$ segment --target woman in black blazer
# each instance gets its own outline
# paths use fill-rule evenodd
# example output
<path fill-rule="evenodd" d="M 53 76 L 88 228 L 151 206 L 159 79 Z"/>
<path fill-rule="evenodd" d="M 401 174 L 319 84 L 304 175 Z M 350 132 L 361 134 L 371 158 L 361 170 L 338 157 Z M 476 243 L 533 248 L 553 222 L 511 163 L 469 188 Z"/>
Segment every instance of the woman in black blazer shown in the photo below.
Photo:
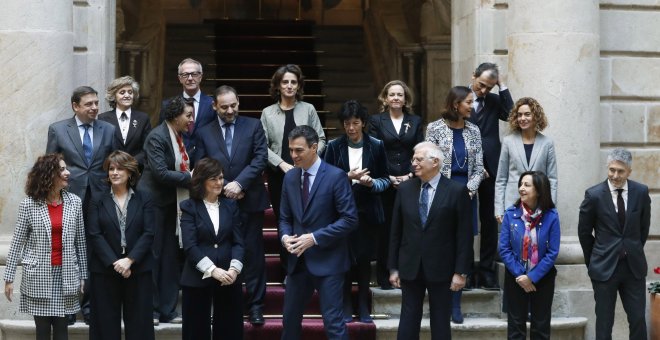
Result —
<path fill-rule="evenodd" d="M 152 321 L 152 276 L 153 258 L 151 250 L 154 233 L 154 221 L 155 215 L 153 205 L 147 195 L 133 189 L 139 177 L 138 162 L 134 157 L 124 151 L 113 151 L 105 161 L 103 167 L 107 174 L 111 187 L 109 191 L 93 194 L 88 211 L 87 235 L 90 246 L 89 268 L 91 273 L 90 292 L 91 313 L 89 330 L 91 339 L 121 339 L 121 316 L 123 315 L 126 340 L 154 340 L 154 331 Z"/>
<path fill-rule="evenodd" d="M 152 199 L 156 210 L 154 240 L 152 249 L 155 257 L 155 263 L 153 271 L 154 292 L 153 297 L 153 322 L 156 326 L 161 322 L 181 323 L 181 318 L 176 311 L 179 295 L 182 256 L 178 213 L 178 203 L 188 198 L 188 190 L 191 178 L 189 157 L 187 153 L 182 134 L 188 131 L 189 126 L 193 123 L 192 117 L 194 110 L 193 103 L 181 97 L 176 97 L 168 103 L 164 113 L 165 121 L 150 131 L 144 145 L 146 160 L 144 171 L 138 186 L 138 190 L 149 193 Z"/>
<path fill-rule="evenodd" d="M 347 173 L 358 210 L 359 227 L 349 235 L 351 254 L 356 264 L 356 268 L 358 287 L 358 313 L 360 322 L 372 323 L 369 307 L 369 284 L 374 243 L 378 243 L 379 230 L 384 229 L 390 230 L 383 224 L 385 220 L 380 194 L 390 186 L 390 182 L 387 170 L 387 162 L 383 142 L 364 133 L 363 132 L 369 117 L 366 108 L 353 99 L 344 103 L 338 116 L 346 132 L 343 136 L 333 140 L 327 145 L 324 156 L 325 161 L 343 170 Z M 345 280 L 344 303 L 344 317 L 347 322 L 352 321 L 351 289 L 352 278 L 349 271 Z"/>
<path fill-rule="evenodd" d="M 379 95 L 378 99 L 381 104 L 380 109 L 381 113 L 370 117 L 369 128 L 369 135 L 378 139 L 384 143 L 387 159 L 387 169 L 392 186 L 382 194 L 383 207 L 385 212 L 385 224 L 388 228 L 382 228 L 379 238 L 377 261 L 377 281 L 382 289 L 392 289 L 389 280 L 389 272 L 387 265 L 389 238 L 389 229 L 396 191 L 400 183 L 412 177 L 410 161 L 413 155 L 413 147 L 424 140 L 421 118 L 412 114 L 413 94 L 404 82 L 396 79 L 386 84 Z"/>
<path fill-rule="evenodd" d="M 205 158 L 197 162 L 192 179 L 190 193 L 191 198 L 181 202 L 181 229 L 186 259 L 181 279 L 182 293 L 182 312 L 183 316 L 182 339 L 187 340 L 207 340 L 223 338 L 230 339 L 243 339 L 243 323 L 242 290 L 241 283 L 235 280 L 241 271 L 244 251 L 239 212 L 235 201 L 220 197 L 223 187 L 223 170 L 219 161 L 209 158 Z M 213 321 L 211 330 L 211 307 L 213 311 Z"/>

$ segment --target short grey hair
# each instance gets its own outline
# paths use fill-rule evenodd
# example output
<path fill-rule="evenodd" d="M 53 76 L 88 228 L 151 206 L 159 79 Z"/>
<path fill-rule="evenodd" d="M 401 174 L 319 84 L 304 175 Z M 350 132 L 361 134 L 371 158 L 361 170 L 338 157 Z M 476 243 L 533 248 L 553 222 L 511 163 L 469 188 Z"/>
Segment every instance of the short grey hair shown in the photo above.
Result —
<path fill-rule="evenodd" d="M 202 65 L 200 62 L 194 59 L 190 58 L 186 58 L 179 63 L 177 70 L 178 74 L 182 73 L 181 72 L 181 69 L 183 65 L 188 63 L 195 64 L 198 66 L 199 70 L 199 72 L 203 74 Z"/>
<path fill-rule="evenodd" d="M 631 152 L 626 149 L 622 148 L 616 148 L 611 151 L 610 152 L 607 157 L 607 162 L 608 166 L 611 162 L 616 161 L 618 161 L 624 163 L 629 169 L 632 168 L 632 156 Z"/>
<path fill-rule="evenodd" d="M 424 150 L 426 151 L 425 156 L 428 158 L 433 158 L 438 159 L 440 163 L 443 161 L 443 155 L 442 151 L 439 146 L 431 142 L 425 141 L 417 144 L 413 149 L 413 151 L 418 152 L 416 151 Z"/>

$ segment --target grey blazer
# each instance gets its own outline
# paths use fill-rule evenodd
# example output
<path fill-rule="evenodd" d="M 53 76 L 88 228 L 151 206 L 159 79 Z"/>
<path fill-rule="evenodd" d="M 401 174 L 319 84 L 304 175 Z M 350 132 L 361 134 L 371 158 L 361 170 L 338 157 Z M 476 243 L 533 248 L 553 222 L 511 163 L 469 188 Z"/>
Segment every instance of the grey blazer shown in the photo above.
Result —
<path fill-rule="evenodd" d="M 92 192 L 103 192 L 107 190 L 107 172 L 102 170 L 103 163 L 108 155 L 119 148 L 114 139 L 115 129 L 113 125 L 104 121 L 96 120 L 93 125 L 93 151 L 91 164 L 87 165 L 85 161 L 82 142 L 76 120 L 72 117 L 49 125 L 46 153 L 58 152 L 63 154 L 67 167 L 71 174 L 69 181 L 69 191 L 84 201 L 87 187 L 91 186 Z"/>
<path fill-rule="evenodd" d="M 20 204 L 17 220 L 7 259 L 4 277 L 5 282 L 13 282 L 15 277 L 17 262 L 21 260 L 23 267 L 22 281 L 20 288 L 21 294 L 34 298 L 51 298 L 52 290 L 51 249 L 51 223 L 46 203 L 26 196 Z M 74 295 L 79 292 L 81 279 L 87 279 L 87 263 L 85 235 L 82 207 L 80 197 L 62 190 L 63 207 L 62 254 L 62 286 L 64 295 Z"/>
<path fill-rule="evenodd" d="M 555 151 L 553 141 L 548 137 L 538 132 L 534 144 L 531 155 L 529 165 L 527 162 L 522 137 L 519 131 L 515 131 L 503 138 L 495 186 L 495 216 L 499 215 L 503 216 L 506 209 L 512 205 L 519 198 L 518 189 L 518 183 L 520 175 L 524 172 L 529 171 L 541 171 L 545 173 L 549 179 L 553 202 L 557 204 L 557 167 Z"/>

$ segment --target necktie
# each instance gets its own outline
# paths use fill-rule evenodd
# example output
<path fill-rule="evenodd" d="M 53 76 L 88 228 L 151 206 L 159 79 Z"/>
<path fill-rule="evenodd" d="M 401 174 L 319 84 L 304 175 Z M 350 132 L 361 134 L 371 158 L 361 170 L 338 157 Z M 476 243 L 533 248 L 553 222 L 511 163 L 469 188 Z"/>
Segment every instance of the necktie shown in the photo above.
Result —
<path fill-rule="evenodd" d="M 621 229 L 623 230 L 625 223 L 625 204 L 624 200 L 622 196 L 622 191 L 623 193 L 624 189 L 615 189 L 618 193 L 617 200 L 617 214 Z"/>
<path fill-rule="evenodd" d="M 310 173 L 304 171 L 303 176 L 304 176 L 303 183 L 302 191 L 301 195 L 302 197 L 303 209 L 306 208 L 309 199 L 309 195 L 310 183 L 309 179 Z"/>
<path fill-rule="evenodd" d="M 427 220 L 428 210 L 428 189 L 430 188 L 430 184 L 427 182 L 423 184 L 419 202 L 419 211 L 420 217 L 422 224 L 422 228 L 424 228 Z"/>
<path fill-rule="evenodd" d="M 232 123 L 226 123 L 224 124 L 225 132 L 225 142 L 227 150 L 229 155 L 231 155 L 231 153 L 233 138 L 231 129 Z"/>
<path fill-rule="evenodd" d="M 484 98 L 482 97 L 478 97 L 476 100 L 478 104 L 477 103 L 476 113 L 480 113 L 483 108 L 484 104 Z"/>
<path fill-rule="evenodd" d="M 85 160 L 88 167 L 91 163 L 92 159 L 93 147 L 92 143 L 91 138 L 88 131 L 91 126 L 90 124 L 83 124 L 84 131 L 83 140 L 83 148 Z"/>
<path fill-rule="evenodd" d="M 193 111 L 192 122 L 188 127 L 188 131 L 189 135 L 192 135 L 195 125 L 196 115 L 197 108 L 196 103 L 196 101 L 194 97 L 190 97 L 185 99 L 192 103 L 194 108 Z"/>
<path fill-rule="evenodd" d="M 125 113 L 127 112 L 122 112 L 121 117 L 120 115 L 120 120 L 123 122 L 127 120 L 128 118 L 127 114 Z"/>

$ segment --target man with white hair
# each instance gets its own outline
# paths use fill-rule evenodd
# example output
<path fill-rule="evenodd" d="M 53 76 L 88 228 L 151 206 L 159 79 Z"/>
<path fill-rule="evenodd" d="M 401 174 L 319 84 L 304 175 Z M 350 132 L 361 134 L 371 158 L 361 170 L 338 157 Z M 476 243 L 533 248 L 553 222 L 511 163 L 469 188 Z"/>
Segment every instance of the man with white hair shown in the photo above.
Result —
<path fill-rule="evenodd" d="M 591 279 L 594 292 L 596 320 L 596 340 L 612 339 L 612 330 L 614 319 L 614 312 L 618 291 L 629 323 L 630 339 L 646 339 L 647 333 L 645 318 L 646 301 L 645 296 L 645 279 L 648 268 L 643 247 L 648 237 L 650 224 L 650 200 L 648 186 L 628 179 L 632 169 L 632 154 L 627 150 L 618 148 L 611 151 L 607 158 L 607 167 L 608 179 L 586 190 L 584 199 L 580 207 L 578 227 L 578 233 L 589 275 Z"/>
<path fill-rule="evenodd" d="M 392 221 L 388 267 L 390 271 L 390 283 L 395 287 L 402 289 L 401 314 L 397 338 L 402 340 L 419 339 L 423 300 L 427 289 L 429 294 L 432 339 L 451 339 L 450 319 L 451 305 L 451 291 L 461 290 L 465 285 L 467 274 L 471 268 L 473 257 L 472 212 L 468 188 L 441 175 L 440 170 L 442 162 L 442 153 L 438 146 L 429 142 L 423 142 L 416 145 L 411 163 L 416 177 L 400 184 L 395 201 Z"/>

